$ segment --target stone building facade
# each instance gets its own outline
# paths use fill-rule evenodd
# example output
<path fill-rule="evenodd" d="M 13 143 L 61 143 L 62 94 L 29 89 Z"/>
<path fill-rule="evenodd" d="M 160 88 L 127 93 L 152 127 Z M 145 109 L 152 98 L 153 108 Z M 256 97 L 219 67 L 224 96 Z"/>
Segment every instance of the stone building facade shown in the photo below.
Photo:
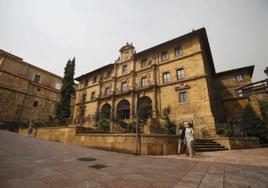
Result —
<path fill-rule="evenodd" d="M 212 136 L 215 135 L 215 124 L 220 121 L 226 121 L 229 112 L 225 113 L 228 104 L 225 102 L 225 98 L 231 96 L 236 97 L 234 89 L 244 84 L 250 83 L 254 66 L 224 72 L 220 73 L 216 73 L 205 29 L 201 28 L 190 33 L 137 53 L 133 45 L 128 43 L 120 49 L 120 56 L 115 62 L 78 77 L 76 80 L 80 81 L 77 91 L 77 96 L 74 114 L 74 122 L 83 124 L 86 126 L 93 126 L 92 118 L 97 110 L 104 112 L 114 125 L 117 120 L 130 121 L 136 118 L 137 110 L 137 94 L 140 94 L 139 106 L 147 106 L 151 113 L 151 117 L 147 124 L 148 127 L 147 132 L 151 132 L 154 127 L 161 126 L 160 115 L 164 108 L 170 107 L 170 118 L 178 124 L 185 121 L 193 121 L 196 132 L 200 136 L 204 130 Z"/>
<path fill-rule="evenodd" d="M 0 123 L 26 123 L 33 120 L 39 123 L 44 123 L 46 124 L 50 122 L 55 118 L 56 106 L 60 99 L 60 91 L 62 84 L 62 78 L 52 73 L 23 61 L 23 59 L 7 52 L 3 50 L 0 50 Z M 72 109 L 74 107 L 74 103 L 75 99 L 73 99 Z"/>

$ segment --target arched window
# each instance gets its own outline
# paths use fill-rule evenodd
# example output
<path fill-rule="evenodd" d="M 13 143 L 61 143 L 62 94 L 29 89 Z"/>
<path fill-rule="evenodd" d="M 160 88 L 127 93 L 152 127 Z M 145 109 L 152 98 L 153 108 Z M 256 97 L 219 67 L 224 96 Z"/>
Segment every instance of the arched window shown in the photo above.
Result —
<path fill-rule="evenodd" d="M 130 117 L 130 103 L 126 100 L 122 100 L 118 103 L 117 108 L 117 118 L 120 119 L 129 119 Z"/>
<path fill-rule="evenodd" d="M 111 105 L 107 103 L 103 105 L 101 109 L 101 111 L 107 120 L 108 119 L 111 117 Z"/>
<path fill-rule="evenodd" d="M 146 119 L 152 116 L 152 101 L 149 97 L 145 96 L 144 96 L 140 98 L 139 103 L 139 112 L 140 116 L 143 116 L 140 118 Z"/>

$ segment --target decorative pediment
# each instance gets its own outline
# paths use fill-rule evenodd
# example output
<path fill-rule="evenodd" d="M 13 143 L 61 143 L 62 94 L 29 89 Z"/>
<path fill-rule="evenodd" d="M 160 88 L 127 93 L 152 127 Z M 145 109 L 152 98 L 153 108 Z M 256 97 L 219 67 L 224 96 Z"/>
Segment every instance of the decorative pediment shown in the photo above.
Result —
<path fill-rule="evenodd" d="M 175 86 L 175 90 L 178 91 L 183 90 L 190 89 L 191 86 L 189 84 L 181 83 Z"/>

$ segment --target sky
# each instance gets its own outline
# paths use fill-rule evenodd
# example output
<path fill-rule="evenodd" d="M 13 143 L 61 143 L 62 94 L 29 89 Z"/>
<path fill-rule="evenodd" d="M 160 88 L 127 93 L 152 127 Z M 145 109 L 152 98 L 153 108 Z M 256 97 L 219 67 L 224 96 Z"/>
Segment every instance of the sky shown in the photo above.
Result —
<path fill-rule="evenodd" d="M 119 49 L 127 42 L 132 42 L 138 52 L 190 32 L 194 29 L 196 30 L 202 27 L 206 28 L 215 66 L 217 72 L 244 66 L 255 65 L 253 81 L 264 79 L 266 76 L 263 71 L 268 65 L 268 0 L 150 0 L 52 0 L 0 0 L 0 48 L 21 57 L 27 62 L 59 75 L 63 76 L 64 67 L 68 59 L 76 57 L 76 77 L 113 62 L 119 55 Z"/>

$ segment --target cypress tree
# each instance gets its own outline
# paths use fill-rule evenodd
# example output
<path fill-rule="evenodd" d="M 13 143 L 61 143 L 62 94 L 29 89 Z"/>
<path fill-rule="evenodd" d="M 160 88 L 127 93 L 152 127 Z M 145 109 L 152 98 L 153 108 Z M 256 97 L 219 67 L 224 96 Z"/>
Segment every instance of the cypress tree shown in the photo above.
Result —
<path fill-rule="evenodd" d="M 70 108 L 71 98 L 75 93 L 74 85 L 74 81 L 75 63 L 75 58 L 74 58 L 71 60 L 69 59 L 65 67 L 64 72 L 63 84 L 60 92 L 61 96 L 60 101 L 58 105 L 56 113 L 57 117 L 57 119 L 61 122 L 63 122 L 70 118 L 71 114 Z"/>
<path fill-rule="evenodd" d="M 252 134 L 252 130 L 257 128 L 260 123 L 260 119 L 257 116 L 251 105 L 247 105 L 242 111 L 241 122 L 242 127 L 246 130 L 247 130 L 248 135 L 251 136 Z"/>

